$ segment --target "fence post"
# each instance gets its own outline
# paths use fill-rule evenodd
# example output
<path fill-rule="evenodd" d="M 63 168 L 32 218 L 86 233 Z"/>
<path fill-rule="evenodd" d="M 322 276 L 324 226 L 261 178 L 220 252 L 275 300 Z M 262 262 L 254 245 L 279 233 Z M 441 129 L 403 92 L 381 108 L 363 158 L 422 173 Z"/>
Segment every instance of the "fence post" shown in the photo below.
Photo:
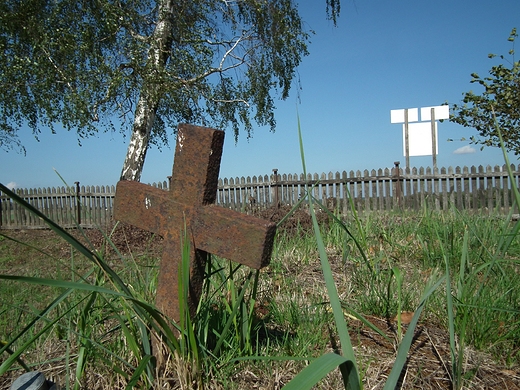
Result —
<path fill-rule="evenodd" d="M 274 168 L 276 169 L 273 169 L 273 173 L 274 179 L 273 183 L 274 191 L 274 203 L 277 208 L 279 208 L 280 204 L 279 199 L 279 190 L 278 179 L 277 175 L 278 169 Z"/>
<path fill-rule="evenodd" d="M 81 225 L 81 209 L 80 190 L 80 182 L 78 181 L 75 182 L 76 186 L 76 198 L 77 216 L 77 221 L 78 225 Z"/>
<path fill-rule="evenodd" d="M 171 176 L 167 176 L 168 184 L 168 190 L 171 190 L 171 186 L 172 176 L 170 175 Z"/>
<path fill-rule="evenodd" d="M 397 199 L 398 208 L 401 209 L 401 199 L 402 193 L 401 184 L 400 169 L 399 167 L 400 163 L 401 162 L 398 161 L 394 162 L 395 167 L 394 170 L 395 192 Z"/>

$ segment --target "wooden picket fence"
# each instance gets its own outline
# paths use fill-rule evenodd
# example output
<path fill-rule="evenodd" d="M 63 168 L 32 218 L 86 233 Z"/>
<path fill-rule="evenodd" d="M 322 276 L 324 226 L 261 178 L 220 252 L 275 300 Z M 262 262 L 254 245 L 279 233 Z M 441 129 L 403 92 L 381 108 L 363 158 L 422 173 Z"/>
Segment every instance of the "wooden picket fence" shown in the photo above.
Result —
<path fill-rule="evenodd" d="M 91 228 L 99 226 L 106 226 L 112 221 L 113 203 L 115 192 L 115 186 L 81 186 L 77 182 L 74 187 L 67 187 L 28 189 L 17 189 L 13 191 L 35 208 L 61 226 L 66 228 L 81 226 L 87 228 Z M 46 223 L 38 216 L 0 192 L 0 229 L 20 229 L 47 228 Z M 168 189 L 167 181 L 153 184 L 156 188 Z"/>
<path fill-rule="evenodd" d="M 434 173 L 431 168 L 412 168 L 408 174 L 399 168 L 357 171 L 315 174 L 275 175 L 247 178 L 225 179 L 220 181 L 217 202 L 223 206 L 238 210 L 247 210 L 253 208 L 263 208 L 267 205 L 277 204 L 294 205 L 306 192 L 306 188 L 329 209 L 339 210 L 345 214 L 354 206 L 358 212 L 404 209 L 419 210 L 425 207 L 436 210 L 446 210 L 452 207 L 462 209 L 508 212 L 513 204 L 513 199 L 507 166 L 502 166 L 442 168 Z M 518 187 L 520 172 L 520 164 L 517 168 L 512 164 L 513 177 Z"/>
<path fill-rule="evenodd" d="M 398 209 L 419 210 L 425 207 L 435 210 L 446 210 L 452 207 L 459 209 L 506 213 L 514 206 L 510 180 L 506 166 L 484 167 L 442 168 L 436 172 L 429 168 L 413 168 L 408 173 L 399 168 L 343 172 L 304 175 L 280 174 L 263 175 L 244 178 L 220 179 L 217 196 L 217 205 L 244 212 L 253 212 L 278 205 L 294 205 L 308 191 L 330 209 L 347 214 L 353 205 L 358 212 L 367 212 Z M 77 182 L 75 187 L 67 187 L 36 189 L 16 189 L 16 194 L 63 227 L 73 227 L 79 224 L 84 227 L 104 226 L 111 221 L 115 186 L 81 186 Z M 11 229 L 41 228 L 46 226 L 42 220 L 15 202 L 4 194 L 0 193 L 0 228 Z M 520 166 L 511 165 L 514 180 L 518 186 L 520 175 Z M 166 181 L 161 183 L 152 183 L 156 187 L 166 190 L 170 187 Z"/>

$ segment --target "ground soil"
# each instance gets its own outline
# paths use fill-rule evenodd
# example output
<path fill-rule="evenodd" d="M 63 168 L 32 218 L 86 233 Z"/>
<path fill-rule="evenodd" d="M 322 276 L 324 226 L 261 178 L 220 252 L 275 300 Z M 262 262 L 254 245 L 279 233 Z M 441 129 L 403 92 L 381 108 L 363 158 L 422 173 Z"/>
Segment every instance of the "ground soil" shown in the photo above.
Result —
<path fill-rule="evenodd" d="M 401 376 L 401 388 L 412 389 L 451 389 L 449 341 L 448 333 L 439 327 L 420 323 L 417 329 L 409 357 Z M 390 319 L 368 317 L 369 320 L 385 332 L 390 342 L 358 320 L 352 318 L 348 318 L 352 342 L 354 343 L 366 389 L 381 389 L 391 369 L 396 355 L 397 335 L 395 322 Z M 520 368 L 507 368 L 494 362 L 488 356 L 468 349 L 466 352 L 465 371 L 475 374 L 467 388 L 482 389 L 520 389 Z M 145 250 L 160 256 L 162 239 L 147 232 L 128 226 L 120 225 L 111 233 L 112 240 L 120 251 L 135 253 Z M 275 375 L 267 376 L 253 370 L 238 372 L 233 378 L 237 388 L 250 389 L 279 389 L 297 373 L 295 369 L 280 363 L 280 371 Z M 68 245 L 56 237 L 55 233 L 45 230 L 3 231 L 0 234 L 4 234 L 16 240 L 27 242 L 52 254 L 67 257 L 70 252 Z M 9 255 L 9 264 L 0 263 L 1 273 L 21 272 L 31 261 L 31 251 L 18 245 L 14 241 L 3 239 L 0 246 L 0 257 Z M 312 226 L 308 213 L 301 209 L 280 228 L 293 233 L 301 230 L 309 230 Z M 95 248 L 102 248 L 105 241 L 102 233 L 96 230 L 87 230 L 84 237 L 77 231 L 71 230 L 71 234 L 80 237 L 85 242 L 90 242 Z M 277 222 L 289 211 L 280 207 L 256 212 L 257 216 Z M 0 389 L 8 388 L 15 374 L 6 374 L 0 381 Z M 330 383 L 329 388 L 333 388 L 339 383 L 337 378 L 327 378 Z M 321 223 L 327 223 L 327 215 L 320 214 Z M 331 351 L 338 346 L 330 344 Z M 35 253 L 33 261 L 38 261 L 38 257 Z M 114 250 L 105 247 L 105 251 Z"/>

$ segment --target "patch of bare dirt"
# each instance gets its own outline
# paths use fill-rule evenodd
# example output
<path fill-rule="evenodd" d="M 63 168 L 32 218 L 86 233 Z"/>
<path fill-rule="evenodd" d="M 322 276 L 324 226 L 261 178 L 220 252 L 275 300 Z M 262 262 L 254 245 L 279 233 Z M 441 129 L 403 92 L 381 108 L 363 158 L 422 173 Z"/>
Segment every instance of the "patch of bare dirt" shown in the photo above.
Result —
<path fill-rule="evenodd" d="M 257 210 L 253 212 L 254 215 L 260 218 L 273 222 L 278 223 L 283 220 L 284 220 L 278 228 L 279 231 L 290 234 L 305 233 L 312 231 L 313 227 L 312 220 L 307 205 L 303 205 L 297 209 L 291 214 L 289 215 L 292 209 L 291 206 L 282 206 L 278 207 L 271 207 L 267 209 Z M 327 213 L 317 208 L 315 213 L 319 224 L 322 226 L 327 225 L 330 221 Z"/>
<path fill-rule="evenodd" d="M 453 382 L 451 376 L 451 366 L 449 336 L 446 330 L 424 323 L 420 323 L 415 332 L 407 361 L 400 377 L 400 388 L 407 389 L 453 389 Z M 372 389 L 382 389 L 394 363 L 398 345 L 397 326 L 396 322 L 369 316 L 368 320 L 382 330 L 391 342 L 357 320 L 350 320 L 351 337 L 355 342 L 357 355 L 361 361 L 360 365 L 366 365 L 367 369 L 365 375 L 366 387 Z M 465 360 L 462 368 L 463 372 L 468 373 L 468 379 L 464 384 L 464 388 L 481 389 L 520 389 L 520 372 L 510 370 L 496 364 L 486 355 L 467 348 L 465 352 Z"/>

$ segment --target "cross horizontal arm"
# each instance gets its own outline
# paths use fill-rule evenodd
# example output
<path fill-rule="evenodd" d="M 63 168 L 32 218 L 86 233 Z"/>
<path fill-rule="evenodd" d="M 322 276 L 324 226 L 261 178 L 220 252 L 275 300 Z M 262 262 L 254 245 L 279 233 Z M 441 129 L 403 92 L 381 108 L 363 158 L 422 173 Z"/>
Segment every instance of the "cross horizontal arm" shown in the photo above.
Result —
<path fill-rule="evenodd" d="M 126 181 L 120 181 L 117 186 L 114 208 L 114 218 L 138 227 L 163 236 L 169 232 L 179 237 L 185 222 L 195 247 L 218 256 L 246 265 L 252 268 L 259 269 L 269 264 L 276 227 L 275 223 L 269 223 L 264 220 L 214 205 L 202 206 L 195 206 L 182 204 L 171 199 L 169 192 L 136 182 Z"/>
<path fill-rule="evenodd" d="M 255 217 L 213 205 L 203 207 L 199 210 L 197 216 L 190 220 L 189 225 L 196 247 L 210 253 L 248 266 L 257 270 L 269 265 L 276 228 L 275 224 Z"/>
<path fill-rule="evenodd" d="M 168 191 L 163 190 L 134 181 L 120 181 L 117 184 L 114 202 L 114 219 L 127 223 L 142 229 L 147 230 L 160 235 L 164 235 L 168 227 L 170 220 L 175 220 L 182 221 L 182 210 L 177 210 L 171 207 L 171 197 Z"/>

